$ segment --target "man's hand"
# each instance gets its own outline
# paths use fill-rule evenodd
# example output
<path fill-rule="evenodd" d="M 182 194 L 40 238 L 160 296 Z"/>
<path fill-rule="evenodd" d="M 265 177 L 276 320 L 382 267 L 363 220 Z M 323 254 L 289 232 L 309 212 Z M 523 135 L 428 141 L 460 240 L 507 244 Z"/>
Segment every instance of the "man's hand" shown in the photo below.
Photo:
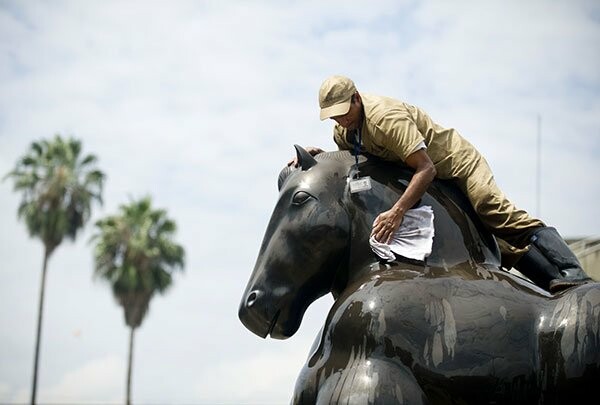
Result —
<path fill-rule="evenodd" d="M 416 204 L 423 195 L 436 174 L 436 170 L 431 160 L 424 150 L 419 150 L 408 156 L 405 163 L 416 171 L 415 172 L 405 191 L 391 209 L 382 213 L 375 219 L 371 235 L 379 242 L 388 244 L 394 233 L 398 230 L 405 212 Z"/>
<path fill-rule="evenodd" d="M 310 155 L 314 156 L 320 153 L 325 152 L 321 149 L 316 147 L 310 147 L 310 146 L 305 148 L 305 149 Z M 287 163 L 287 167 L 293 165 L 293 167 L 298 167 L 298 162 L 297 157 L 295 157 Z"/>
<path fill-rule="evenodd" d="M 394 233 L 398 230 L 403 218 L 404 212 L 393 207 L 393 208 L 378 215 L 374 222 L 371 234 L 378 242 L 388 244 L 390 241 Z"/>

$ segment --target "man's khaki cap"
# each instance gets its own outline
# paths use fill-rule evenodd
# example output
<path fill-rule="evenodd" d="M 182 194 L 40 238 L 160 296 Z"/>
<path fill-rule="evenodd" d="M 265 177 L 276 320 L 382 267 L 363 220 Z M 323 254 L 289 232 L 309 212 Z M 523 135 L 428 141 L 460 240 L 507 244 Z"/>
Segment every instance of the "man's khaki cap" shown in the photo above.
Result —
<path fill-rule="evenodd" d="M 322 120 L 329 118 L 346 114 L 349 111 L 352 97 L 357 91 L 354 82 L 347 77 L 335 75 L 326 79 L 321 86 L 319 92 L 320 118 Z"/>

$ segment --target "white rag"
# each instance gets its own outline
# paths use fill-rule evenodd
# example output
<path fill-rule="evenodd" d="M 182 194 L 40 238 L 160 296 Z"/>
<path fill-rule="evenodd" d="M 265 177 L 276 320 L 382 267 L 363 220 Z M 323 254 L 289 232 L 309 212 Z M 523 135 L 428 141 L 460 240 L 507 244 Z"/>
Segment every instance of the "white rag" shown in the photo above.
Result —
<path fill-rule="evenodd" d="M 404 257 L 416 260 L 422 261 L 431 254 L 434 232 L 434 226 L 433 224 L 434 214 L 431 206 L 423 206 L 406 211 L 399 229 L 395 232 L 388 244 L 378 242 L 372 235 L 369 240 L 372 251 L 383 259 L 390 261 L 396 260 L 395 253 Z"/>

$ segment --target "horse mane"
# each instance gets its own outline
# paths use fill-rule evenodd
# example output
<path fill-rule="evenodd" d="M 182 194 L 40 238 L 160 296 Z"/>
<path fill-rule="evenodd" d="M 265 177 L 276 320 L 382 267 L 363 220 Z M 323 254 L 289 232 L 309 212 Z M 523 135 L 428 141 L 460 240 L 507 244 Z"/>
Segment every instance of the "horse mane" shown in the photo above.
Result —
<path fill-rule="evenodd" d="M 339 162 L 344 162 L 350 165 L 355 163 L 355 157 L 350 151 L 346 150 L 340 150 L 336 151 L 324 152 L 318 154 L 314 156 L 317 161 L 324 161 L 331 160 Z M 293 172 L 300 169 L 292 166 L 285 166 L 280 172 L 278 176 L 278 191 L 282 188 L 289 175 Z M 363 163 L 368 159 L 367 156 L 361 154 L 359 157 L 359 163 Z"/>

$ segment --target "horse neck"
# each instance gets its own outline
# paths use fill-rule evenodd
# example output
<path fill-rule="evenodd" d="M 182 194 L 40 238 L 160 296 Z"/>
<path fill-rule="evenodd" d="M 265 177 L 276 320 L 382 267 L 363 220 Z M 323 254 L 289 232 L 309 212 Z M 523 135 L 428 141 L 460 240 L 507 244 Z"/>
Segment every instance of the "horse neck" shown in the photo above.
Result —
<path fill-rule="evenodd" d="M 350 234 L 348 246 L 348 250 L 346 254 L 347 260 L 343 260 L 336 277 L 332 291 L 333 295 L 337 296 L 351 284 L 366 277 L 376 269 L 379 269 L 379 261 L 371 249 L 369 241 L 373 222 L 380 213 L 388 209 L 394 204 L 398 197 L 397 195 L 391 195 L 380 190 L 373 190 L 374 192 L 369 194 L 369 198 L 363 198 L 363 196 L 348 196 L 345 200 L 345 206 L 349 216 L 350 222 Z M 373 188 L 381 188 L 378 184 L 373 184 Z M 373 196 L 377 196 L 378 200 L 374 200 Z"/>

